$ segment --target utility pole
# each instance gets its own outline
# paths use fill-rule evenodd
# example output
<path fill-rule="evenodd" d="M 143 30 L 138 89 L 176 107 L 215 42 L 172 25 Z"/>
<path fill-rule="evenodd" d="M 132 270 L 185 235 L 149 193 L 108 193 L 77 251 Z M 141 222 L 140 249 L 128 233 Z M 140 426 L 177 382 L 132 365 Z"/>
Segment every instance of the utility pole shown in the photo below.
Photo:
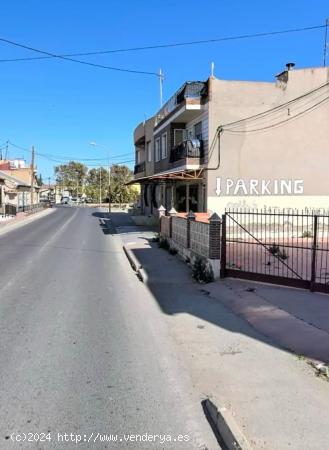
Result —
<path fill-rule="evenodd" d="M 326 67 L 327 52 L 328 52 L 329 47 L 328 38 L 328 34 L 329 20 L 327 17 L 325 25 L 325 32 L 324 49 L 324 53 L 323 66 Z"/>
<path fill-rule="evenodd" d="M 111 212 L 111 168 L 110 161 L 108 161 L 108 196 L 109 208 L 109 212 Z"/>
<path fill-rule="evenodd" d="M 100 166 L 99 179 L 100 183 L 99 188 L 99 201 L 101 207 L 101 196 L 102 192 L 101 185 L 101 172 L 102 168 Z"/>
<path fill-rule="evenodd" d="M 34 146 L 32 146 L 31 164 L 31 192 L 30 190 L 31 201 L 30 199 L 31 206 L 33 209 L 34 199 L 34 163 L 35 153 Z"/>

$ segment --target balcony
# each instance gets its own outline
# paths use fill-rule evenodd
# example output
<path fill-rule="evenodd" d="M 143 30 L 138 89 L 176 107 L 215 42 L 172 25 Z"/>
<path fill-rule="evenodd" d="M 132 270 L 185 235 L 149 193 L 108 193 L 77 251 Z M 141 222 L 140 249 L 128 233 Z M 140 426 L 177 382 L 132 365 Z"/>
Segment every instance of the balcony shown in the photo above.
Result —
<path fill-rule="evenodd" d="M 204 156 L 203 141 L 198 139 L 188 139 L 183 141 L 179 144 L 172 148 L 170 154 L 170 163 L 174 163 L 183 159 L 186 159 L 186 164 L 199 165 L 201 160 Z"/>
<path fill-rule="evenodd" d="M 141 123 L 140 123 L 134 131 L 134 144 L 139 147 L 144 145 L 145 143 L 145 123 L 143 122 Z"/>
<path fill-rule="evenodd" d="M 175 116 L 175 121 L 184 122 L 188 122 L 197 116 L 202 108 L 202 103 L 208 94 L 208 87 L 207 82 L 201 82 L 198 81 L 194 82 L 187 82 L 172 96 L 158 112 L 155 119 L 155 127 L 162 125 L 170 117 L 172 120 Z"/>
<path fill-rule="evenodd" d="M 134 175 L 139 175 L 146 171 L 145 170 L 146 164 L 145 166 L 145 161 L 135 165 L 134 170 Z"/>

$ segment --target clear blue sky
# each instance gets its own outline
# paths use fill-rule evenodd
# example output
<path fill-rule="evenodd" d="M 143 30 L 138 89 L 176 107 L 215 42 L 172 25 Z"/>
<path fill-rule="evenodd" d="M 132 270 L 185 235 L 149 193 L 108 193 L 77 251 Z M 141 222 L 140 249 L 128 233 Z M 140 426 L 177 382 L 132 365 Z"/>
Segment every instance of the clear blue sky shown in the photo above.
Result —
<path fill-rule="evenodd" d="M 221 37 L 324 24 L 329 14 L 328 0 L 272 2 L 261 0 L 220 0 L 216 1 L 138 0 L 113 1 L 107 0 L 84 1 L 60 0 L 13 0 L 0 3 L 1 22 L 0 37 L 9 39 L 55 53 L 102 50 Z M 106 156 L 105 150 L 89 147 L 88 142 L 95 141 L 108 147 L 114 156 L 130 152 L 133 159 L 132 131 L 144 117 L 154 114 L 159 106 L 159 90 L 157 77 L 114 72 L 58 60 L 45 60 L 37 62 L 0 63 L 0 144 L 8 139 L 24 147 L 34 144 L 37 152 L 86 158 Z M 168 98 L 186 80 L 202 80 L 209 76 L 211 60 L 215 62 L 215 76 L 228 79 L 270 80 L 291 60 L 301 67 L 322 65 L 324 34 L 323 29 L 295 34 L 202 45 L 97 56 L 83 57 L 86 61 L 126 68 L 157 72 L 161 66 L 165 74 L 164 97 Z M 0 43 L 0 59 L 16 57 L 39 56 L 32 52 Z M 37 165 L 44 178 L 53 175 L 53 163 L 37 157 Z M 10 156 L 29 156 L 22 151 L 11 150 Z"/>

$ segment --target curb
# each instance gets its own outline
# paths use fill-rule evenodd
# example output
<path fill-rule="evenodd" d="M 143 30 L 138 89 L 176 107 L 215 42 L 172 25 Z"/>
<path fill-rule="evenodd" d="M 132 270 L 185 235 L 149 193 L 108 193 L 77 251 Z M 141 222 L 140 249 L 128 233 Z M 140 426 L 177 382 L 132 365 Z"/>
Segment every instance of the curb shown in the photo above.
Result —
<path fill-rule="evenodd" d="M 148 277 L 147 273 L 143 267 L 140 267 L 137 271 L 138 279 L 139 277 L 140 281 L 144 283 L 145 285 L 148 281 Z"/>
<path fill-rule="evenodd" d="M 138 272 L 141 268 L 142 270 L 142 266 L 133 253 L 128 247 L 127 245 L 123 245 L 123 249 L 134 271 Z"/>
<path fill-rule="evenodd" d="M 252 448 L 238 427 L 232 416 L 228 410 L 224 407 L 218 408 L 216 406 L 210 399 L 205 399 L 202 403 L 207 415 L 209 416 L 211 423 L 218 435 L 219 440 L 223 441 L 225 447 L 229 450 L 252 450 Z"/>

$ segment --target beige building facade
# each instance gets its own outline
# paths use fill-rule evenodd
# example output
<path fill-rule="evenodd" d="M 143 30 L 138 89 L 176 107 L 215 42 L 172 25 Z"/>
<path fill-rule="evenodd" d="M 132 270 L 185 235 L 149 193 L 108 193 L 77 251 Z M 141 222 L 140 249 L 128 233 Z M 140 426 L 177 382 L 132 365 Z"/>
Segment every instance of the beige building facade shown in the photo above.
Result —
<path fill-rule="evenodd" d="M 172 206 L 178 211 L 216 212 L 220 214 L 231 208 L 320 208 L 329 209 L 329 178 L 327 174 L 329 165 L 329 68 L 294 69 L 290 63 L 285 70 L 276 76 L 272 82 L 228 81 L 210 77 L 207 81 L 185 83 L 154 117 L 136 127 L 134 138 L 136 153 L 135 179 L 141 183 L 141 205 L 144 214 L 152 214 L 162 203 L 168 211 Z"/>

